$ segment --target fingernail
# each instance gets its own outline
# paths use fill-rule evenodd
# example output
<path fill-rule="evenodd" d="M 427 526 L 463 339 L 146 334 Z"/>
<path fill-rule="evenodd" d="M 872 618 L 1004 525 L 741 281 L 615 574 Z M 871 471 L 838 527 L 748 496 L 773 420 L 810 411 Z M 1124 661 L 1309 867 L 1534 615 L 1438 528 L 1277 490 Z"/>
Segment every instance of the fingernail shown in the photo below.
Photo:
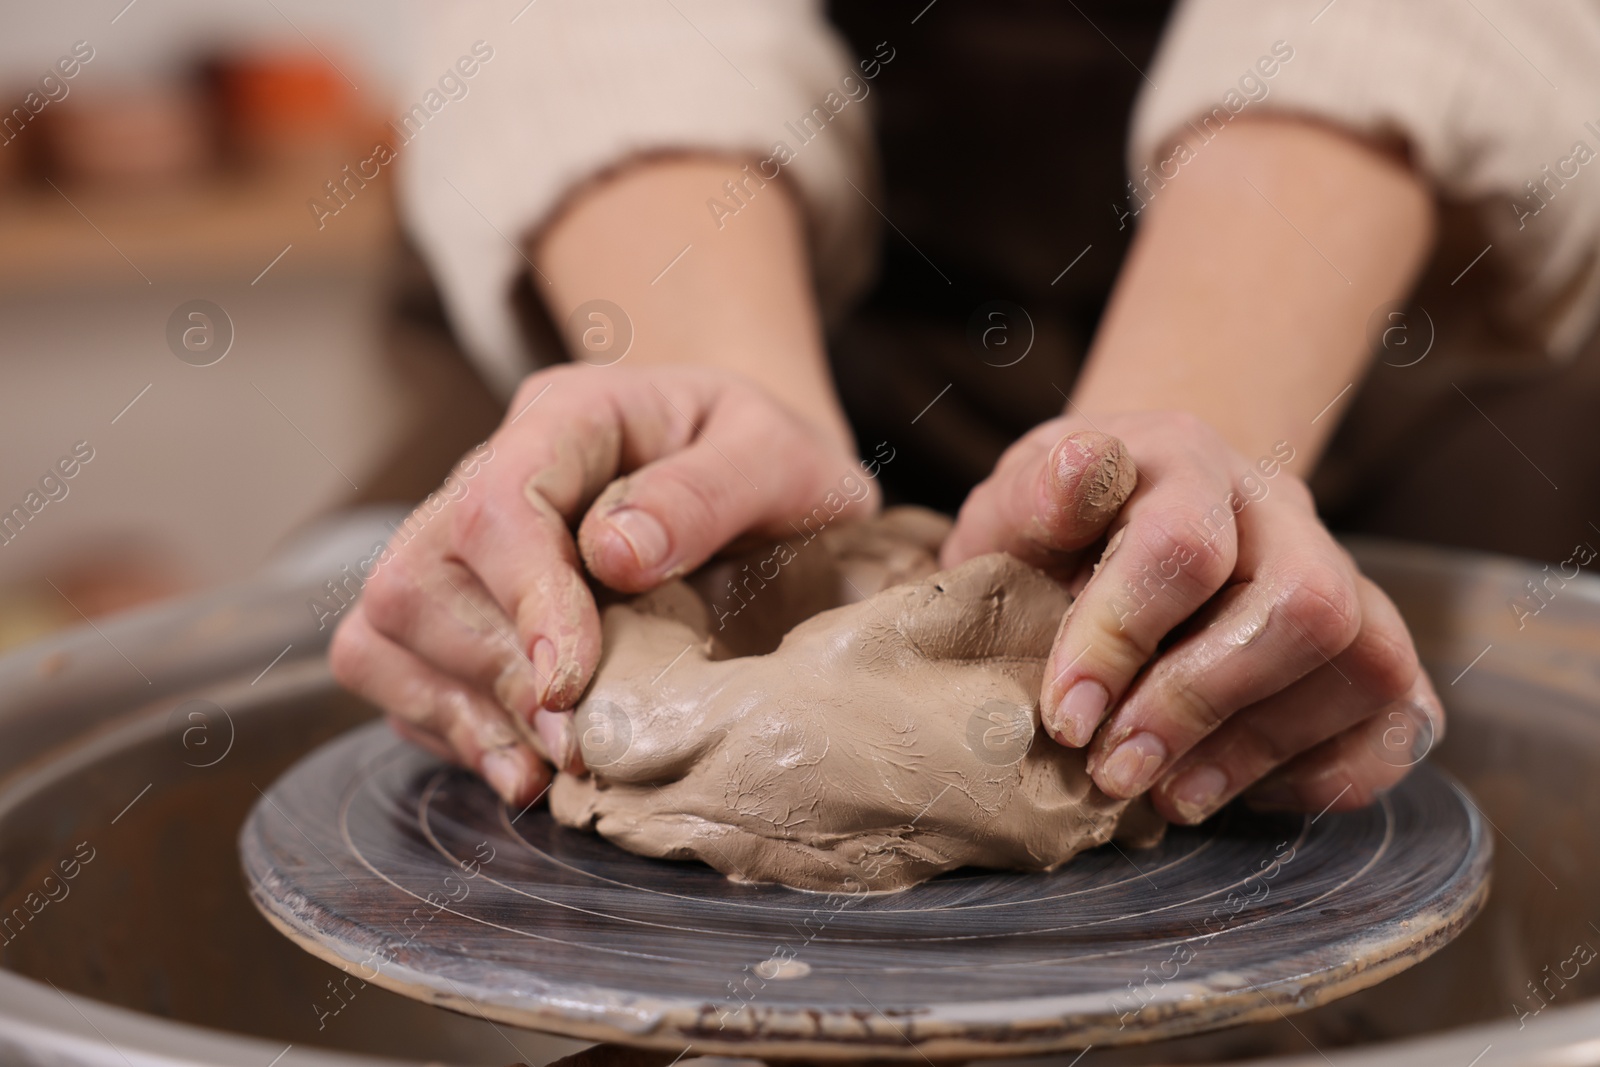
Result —
<path fill-rule="evenodd" d="M 1168 789 L 1168 795 L 1174 806 L 1187 822 L 1199 822 L 1211 814 L 1228 785 L 1228 777 L 1216 764 L 1206 763 L 1195 766 L 1178 777 Z"/>
<path fill-rule="evenodd" d="M 539 694 L 537 703 L 548 703 L 550 696 L 550 691 L 554 687 L 557 658 L 555 646 L 548 638 L 540 637 L 533 644 L 529 659 L 538 678 Z"/>
<path fill-rule="evenodd" d="M 1052 732 L 1068 745 L 1081 748 L 1091 739 L 1109 705 L 1109 692 L 1102 684 L 1090 679 L 1080 679 L 1066 693 L 1052 714 Z"/>
<path fill-rule="evenodd" d="M 484 754 L 480 761 L 480 770 L 484 777 L 500 797 L 508 804 L 517 804 L 523 776 L 520 764 L 509 752 L 502 750 L 494 750 Z"/>
<path fill-rule="evenodd" d="M 1140 732 L 1123 741 L 1104 762 L 1097 777 L 1103 789 L 1112 795 L 1125 798 L 1137 795 L 1149 787 L 1166 758 L 1167 750 L 1162 740 L 1150 732 Z"/>
<path fill-rule="evenodd" d="M 1061 439 L 1054 448 L 1049 465 L 1051 478 L 1055 488 L 1062 491 L 1070 491 L 1075 488 L 1084 470 L 1093 457 L 1093 453 L 1077 440 L 1077 434 L 1069 434 Z"/>
<path fill-rule="evenodd" d="M 1065 495 L 1077 495 L 1077 521 L 1092 527 L 1101 528 L 1122 506 L 1134 490 L 1137 480 L 1137 472 L 1124 444 L 1117 439 L 1094 431 L 1078 431 L 1061 440 L 1052 458 L 1051 473 L 1057 491 Z"/>
<path fill-rule="evenodd" d="M 534 715 L 533 723 L 535 730 L 544 742 L 551 759 L 558 769 L 569 769 L 572 762 L 576 745 L 572 724 L 572 713 L 540 709 Z"/>
<path fill-rule="evenodd" d="M 647 570 L 656 568 L 665 561 L 670 547 L 666 530 L 654 516 L 638 508 L 625 507 L 612 512 L 606 517 L 606 521 L 628 544 L 639 566 Z"/>

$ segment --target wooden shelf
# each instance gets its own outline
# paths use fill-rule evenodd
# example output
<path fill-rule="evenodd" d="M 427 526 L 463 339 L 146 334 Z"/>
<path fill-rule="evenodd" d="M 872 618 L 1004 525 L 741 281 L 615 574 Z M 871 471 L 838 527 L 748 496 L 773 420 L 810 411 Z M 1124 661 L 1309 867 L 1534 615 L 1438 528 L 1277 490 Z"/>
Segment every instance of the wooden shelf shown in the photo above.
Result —
<path fill-rule="evenodd" d="M 338 171 L 337 165 L 262 173 L 213 176 L 187 183 L 147 187 L 16 185 L 0 189 L 0 286 L 14 292 L 91 285 L 136 286 L 232 275 L 248 286 L 287 245 L 294 246 L 263 279 L 378 268 L 394 253 L 398 231 L 387 171 L 368 183 L 338 215 L 324 218 L 321 230 L 307 204 Z"/>

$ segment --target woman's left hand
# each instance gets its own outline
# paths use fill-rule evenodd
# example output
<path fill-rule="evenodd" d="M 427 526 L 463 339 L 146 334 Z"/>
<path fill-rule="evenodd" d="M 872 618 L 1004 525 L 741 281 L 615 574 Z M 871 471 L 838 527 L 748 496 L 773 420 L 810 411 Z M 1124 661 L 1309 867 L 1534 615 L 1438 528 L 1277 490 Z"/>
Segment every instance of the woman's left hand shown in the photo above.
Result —
<path fill-rule="evenodd" d="M 1089 748 L 1089 770 L 1102 791 L 1121 798 L 1149 792 L 1158 810 L 1172 822 L 1198 823 L 1241 792 L 1259 806 L 1315 811 L 1359 808 L 1398 782 L 1443 733 L 1443 710 L 1398 611 L 1321 524 L 1305 483 L 1282 468 L 1295 454 L 1287 445 L 1251 464 L 1199 418 L 1176 411 L 1103 416 L 1092 429 L 1121 438 L 1138 470 L 1138 486 L 1110 527 L 1110 540 L 1091 579 L 1084 551 L 1105 528 L 1104 517 L 1080 506 L 1084 478 L 1107 478 L 1104 456 L 1081 447 L 1086 420 L 1063 417 L 1038 426 L 1008 450 L 992 475 L 969 495 L 941 557 L 946 567 L 988 551 L 1006 550 L 1063 577 L 1075 574 L 1078 598 L 1064 620 L 1047 667 L 1040 708 L 1046 729 L 1060 744 Z"/>

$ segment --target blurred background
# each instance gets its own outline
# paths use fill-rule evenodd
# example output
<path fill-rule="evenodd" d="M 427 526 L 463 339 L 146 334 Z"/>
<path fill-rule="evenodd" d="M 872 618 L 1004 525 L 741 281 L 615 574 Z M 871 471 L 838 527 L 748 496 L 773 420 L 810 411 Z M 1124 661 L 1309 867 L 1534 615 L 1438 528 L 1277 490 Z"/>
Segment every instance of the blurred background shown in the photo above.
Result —
<path fill-rule="evenodd" d="M 355 501 L 421 497 L 497 419 L 496 405 L 450 346 L 420 270 L 398 236 L 389 166 L 362 184 L 346 181 L 336 218 L 308 208 L 313 197 L 335 206 L 325 184 L 370 158 L 392 112 L 412 29 L 412 5 L 390 2 L 112 0 L 102 3 L 10 6 L 0 42 L 0 509 L 12 517 L 0 541 L 0 649 L 117 609 L 248 574 L 311 518 Z"/>

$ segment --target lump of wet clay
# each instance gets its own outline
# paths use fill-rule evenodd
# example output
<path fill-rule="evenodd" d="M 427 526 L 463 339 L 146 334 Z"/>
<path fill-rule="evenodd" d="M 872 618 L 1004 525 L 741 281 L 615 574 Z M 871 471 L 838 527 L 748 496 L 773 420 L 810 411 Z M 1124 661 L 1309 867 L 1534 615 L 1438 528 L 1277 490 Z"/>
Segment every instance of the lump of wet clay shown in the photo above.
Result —
<path fill-rule="evenodd" d="M 550 810 L 564 826 L 591 829 L 632 852 L 654 857 L 701 860 L 734 879 L 820 891 L 894 891 L 960 866 L 1044 871 L 1112 838 L 1151 844 L 1165 827 L 1147 804 L 1110 799 L 1088 777 L 1084 752 L 1057 745 L 1042 732 L 1037 705 L 1044 663 L 1071 597 L 1055 580 L 1010 556 L 992 553 L 940 572 L 935 557 L 949 520 L 921 509 L 897 508 L 868 523 L 843 527 L 714 566 L 603 611 L 603 656 L 576 720 L 586 775 L 560 774 L 550 792 Z"/>

